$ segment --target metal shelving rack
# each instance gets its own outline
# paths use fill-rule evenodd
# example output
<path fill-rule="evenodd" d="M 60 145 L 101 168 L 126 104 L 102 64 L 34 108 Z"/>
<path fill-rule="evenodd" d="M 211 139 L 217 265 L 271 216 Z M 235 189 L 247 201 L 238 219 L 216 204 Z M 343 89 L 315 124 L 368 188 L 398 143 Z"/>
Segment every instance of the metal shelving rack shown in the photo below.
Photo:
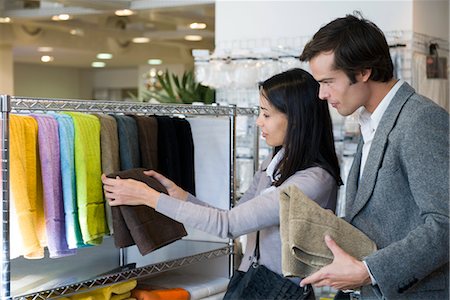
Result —
<path fill-rule="evenodd" d="M 0 133 L 2 166 L 1 172 L 2 192 L 2 210 L 0 223 L 2 235 L 1 244 L 2 252 L 0 264 L 2 268 L 0 298 L 5 300 L 16 299 L 47 299 L 76 293 L 83 289 L 96 288 L 126 280 L 140 278 L 161 272 L 166 271 L 221 256 L 229 255 L 229 271 L 230 277 L 234 270 L 233 261 L 233 241 L 211 250 L 193 255 L 153 264 L 142 267 L 103 276 L 73 284 L 56 287 L 52 289 L 15 297 L 11 295 L 10 269 L 9 216 L 10 187 L 9 182 L 9 114 L 13 112 L 28 113 L 28 112 L 69 111 L 92 113 L 116 113 L 150 115 L 171 115 L 200 116 L 225 116 L 229 117 L 230 139 L 230 208 L 234 206 L 235 200 L 235 130 L 237 114 L 242 115 L 257 115 L 257 108 L 239 108 L 232 106 L 198 105 L 173 104 L 167 105 L 130 102 L 62 99 L 19 97 L 4 95 L 0 95 L 1 120 L 0 119 L 1 129 Z M 121 256 L 120 262 L 124 262 Z"/>

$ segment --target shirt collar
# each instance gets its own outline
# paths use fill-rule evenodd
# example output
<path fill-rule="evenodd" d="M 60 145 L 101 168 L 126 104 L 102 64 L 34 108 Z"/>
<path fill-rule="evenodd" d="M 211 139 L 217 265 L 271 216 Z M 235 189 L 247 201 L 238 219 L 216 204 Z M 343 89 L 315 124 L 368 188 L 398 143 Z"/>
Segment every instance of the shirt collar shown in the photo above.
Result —
<path fill-rule="evenodd" d="M 272 182 L 273 182 L 279 178 L 281 174 L 277 173 L 273 179 L 273 175 L 276 167 L 283 157 L 285 151 L 282 147 L 272 159 L 268 166 L 267 165 L 266 172 L 267 176 L 269 176 Z"/>
<path fill-rule="evenodd" d="M 384 113 L 402 84 L 405 82 L 402 80 L 398 80 L 396 83 L 381 101 L 372 114 L 363 107 L 359 112 L 359 122 L 361 126 L 361 130 L 364 138 L 365 133 L 375 132 Z"/>

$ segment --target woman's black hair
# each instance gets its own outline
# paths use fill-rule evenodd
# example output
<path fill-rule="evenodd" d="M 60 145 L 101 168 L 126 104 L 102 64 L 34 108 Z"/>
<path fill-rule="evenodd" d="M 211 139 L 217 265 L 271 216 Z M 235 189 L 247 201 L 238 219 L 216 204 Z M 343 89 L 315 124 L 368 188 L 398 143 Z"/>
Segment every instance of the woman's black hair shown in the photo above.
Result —
<path fill-rule="evenodd" d="M 273 185 L 279 186 L 288 178 L 298 171 L 317 166 L 322 167 L 334 177 L 338 185 L 342 184 L 339 165 L 335 150 L 333 135 L 332 124 L 327 102 L 318 98 L 319 84 L 309 73 L 299 68 L 295 68 L 276 75 L 259 84 L 261 95 L 267 99 L 271 105 L 279 111 L 287 115 L 288 124 L 286 136 L 283 146 L 285 150 L 284 156 L 276 168 L 281 176 Z M 275 153 L 282 147 L 276 147 L 274 153 Z"/>

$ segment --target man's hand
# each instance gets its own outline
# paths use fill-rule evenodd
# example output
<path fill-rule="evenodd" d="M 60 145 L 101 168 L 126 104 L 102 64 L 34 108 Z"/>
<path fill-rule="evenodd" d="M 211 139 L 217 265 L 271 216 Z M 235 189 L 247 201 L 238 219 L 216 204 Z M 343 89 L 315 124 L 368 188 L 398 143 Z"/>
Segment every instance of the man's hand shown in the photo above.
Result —
<path fill-rule="evenodd" d="M 371 283 L 371 280 L 367 269 L 363 262 L 356 259 L 348 254 L 338 246 L 334 240 L 332 240 L 330 236 L 326 235 L 325 240 L 327 246 L 333 254 L 334 258 L 332 263 L 322 268 L 315 273 L 303 279 L 299 285 L 304 286 L 307 284 L 311 284 L 317 287 L 330 286 L 338 290 L 355 289 Z"/>

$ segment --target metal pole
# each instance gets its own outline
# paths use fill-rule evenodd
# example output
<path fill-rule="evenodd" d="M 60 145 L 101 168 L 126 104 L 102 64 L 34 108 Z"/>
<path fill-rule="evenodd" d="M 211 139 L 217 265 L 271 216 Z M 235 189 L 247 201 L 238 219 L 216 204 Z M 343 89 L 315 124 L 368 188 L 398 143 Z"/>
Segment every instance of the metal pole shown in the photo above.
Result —
<path fill-rule="evenodd" d="M 236 118 L 237 112 L 236 105 L 233 105 L 234 109 L 233 110 L 233 115 L 229 117 L 230 123 L 229 137 L 230 149 L 230 164 L 229 162 L 230 168 L 230 202 L 229 207 L 230 209 L 234 207 L 236 203 L 235 197 L 236 193 L 235 189 L 236 187 L 236 172 L 235 167 L 236 157 L 235 153 L 236 147 Z M 231 253 L 229 257 L 229 275 L 230 279 L 234 272 L 234 263 L 235 253 L 234 240 L 230 238 L 229 243 L 231 247 Z"/>
<path fill-rule="evenodd" d="M 9 113 L 11 109 L 10 104 L 10 95 L 0 95 L 1 115 L 1 137 L 0 135 L 1 143 L 1 152 L 2 168 L 1 172 L 2 192 L 2 196 L 1 200 L 2 204 L 2 210 L 0 223 L 2 235 L 1 244 L 2 251 L 1 260 L 2 271 L 1 278 L 1 287 L 0 298 L 6 300 L 12 299 L 11 297 L 10 274 L 10 256 L 9 233 L 9 176 Z"/>

